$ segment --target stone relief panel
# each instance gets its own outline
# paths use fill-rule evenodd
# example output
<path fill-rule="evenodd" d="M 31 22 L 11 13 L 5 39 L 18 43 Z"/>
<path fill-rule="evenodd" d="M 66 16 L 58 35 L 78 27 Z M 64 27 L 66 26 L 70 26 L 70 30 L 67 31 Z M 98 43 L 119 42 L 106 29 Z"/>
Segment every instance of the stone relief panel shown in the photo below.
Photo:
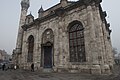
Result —
<path fill-rule="evenodd" d="M 48 42 L 49 42 L 53 43 L 54 39 L 53 31 L 51 29 L 47 29 L 47 31 L 46 29 L 42 36 L 42 44 L 44 44 Z"/>

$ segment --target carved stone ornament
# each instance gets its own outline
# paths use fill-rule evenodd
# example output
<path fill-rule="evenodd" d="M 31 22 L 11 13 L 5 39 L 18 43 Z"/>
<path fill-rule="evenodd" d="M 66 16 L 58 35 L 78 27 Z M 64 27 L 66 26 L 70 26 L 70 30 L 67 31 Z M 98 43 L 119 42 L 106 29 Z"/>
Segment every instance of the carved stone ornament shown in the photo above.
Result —
<path fill-rule="evenodd" d="M 51 29 L 47 29 L 43 34 L 43 37 L 42 44 L 44 44 L 48 42 L 54 43 L 53 42 L 53 31 Z"/>

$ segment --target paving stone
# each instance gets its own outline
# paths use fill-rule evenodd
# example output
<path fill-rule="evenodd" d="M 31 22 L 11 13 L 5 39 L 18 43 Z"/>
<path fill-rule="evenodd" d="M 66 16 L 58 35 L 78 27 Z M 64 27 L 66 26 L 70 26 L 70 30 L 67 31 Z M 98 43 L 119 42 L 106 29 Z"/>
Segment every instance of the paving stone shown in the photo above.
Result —
<path fill-rule="evenodd" d="M 73 73 L 42 73 L 38 71 L 33 72 L 24 70 L 10 70 L 4 71 L 0 70 L 0 80 L 120 80 L 120 66 L 115 66 L 115 69 L 113 70 L 113 74 L 109 75 L 97 75 L 87 74 Z"/>

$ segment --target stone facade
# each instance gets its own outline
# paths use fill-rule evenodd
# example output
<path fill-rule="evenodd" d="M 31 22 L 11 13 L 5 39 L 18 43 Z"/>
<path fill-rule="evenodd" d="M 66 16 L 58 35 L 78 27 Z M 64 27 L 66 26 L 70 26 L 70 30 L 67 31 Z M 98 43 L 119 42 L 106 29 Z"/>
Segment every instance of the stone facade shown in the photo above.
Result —
<path fill-rule="evenodd" d="M 40 71 L 44 71 L 48 69 L 55 72 L 79 72 L 95 74 L 101 74 L 105 73 L 107 74 L 111 73 L 111 70 L 113 66 L 113 58 L 111 42 L 110 38 L 110 34 L 111 30 L 109 29 L 109 25 L 106 20 L 105 17 L 106 17 L 106 13 L 102 11 L 101 5 L 99 4 L 103 1 L 99 0 L 81 0 L 74 2 L 69 1 L 65 0 L 61 0 L 60 3 L 46 10 L 45 11 L 41 8 L 38 13 L 39 17 L 35 20 L 31 13 L 28 17 L 26 14 L 27 12 L 29 0 L 26 2 L 24 2 L 25 0 L 22 1 L 26 4 L 24 11 L 21 11 L 21 17 L 20 21 L 19 32 L 23 32 L 22 33 L 22 36 L 18 36 L 17 45 L 15 46 L 19 46 L 14 50 L 14 55 L 16 55 L 15 61 L 19 66 L 20 68 L 29 69 L 30 69 L 31 64 L 34 63 L 35 67 L 35 69 L 39 69 Z M 73 23 L 80 23 L 82 26 L 84 30 L 84 40 L 85 60 L 79 59 L 82 61 L 70 61 L 70 34 L 69 29 Z M 45 60 L 49 58 L 47 56 L 52 57 L 47 61 L 52 61 L 48 63 Z M 29 41 L 29 37 L 31 37 L 31 41 Z M 52 64 L 49 66 L 47 64 Z M 21 34 L 21 33 L 18 33 L 18 35 Z M 31 43 L 33 40 L 33 44 Z M 45 54 L 48 53 L 50 54 Z M 28 60 L 31 59 L 30 61 Z"/>
<path fill-rule="evenodd" d="M 8 54 L 7 53 L 5 50 L 0 50 L 0 63 L 5 61 L 9 61 L 11 58 L 12 57 Z"/>

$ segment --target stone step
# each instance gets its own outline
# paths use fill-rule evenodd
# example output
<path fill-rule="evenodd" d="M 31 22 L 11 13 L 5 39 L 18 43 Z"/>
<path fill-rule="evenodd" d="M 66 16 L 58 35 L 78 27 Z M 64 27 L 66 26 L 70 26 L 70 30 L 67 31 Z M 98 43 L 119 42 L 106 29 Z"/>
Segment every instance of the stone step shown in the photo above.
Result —
<path fill-rule="evenodd" d="M 53 72 L 53 69 L 49 68 L 45 68 L 47 69 L 43 69 L 43 72 Z"/>

